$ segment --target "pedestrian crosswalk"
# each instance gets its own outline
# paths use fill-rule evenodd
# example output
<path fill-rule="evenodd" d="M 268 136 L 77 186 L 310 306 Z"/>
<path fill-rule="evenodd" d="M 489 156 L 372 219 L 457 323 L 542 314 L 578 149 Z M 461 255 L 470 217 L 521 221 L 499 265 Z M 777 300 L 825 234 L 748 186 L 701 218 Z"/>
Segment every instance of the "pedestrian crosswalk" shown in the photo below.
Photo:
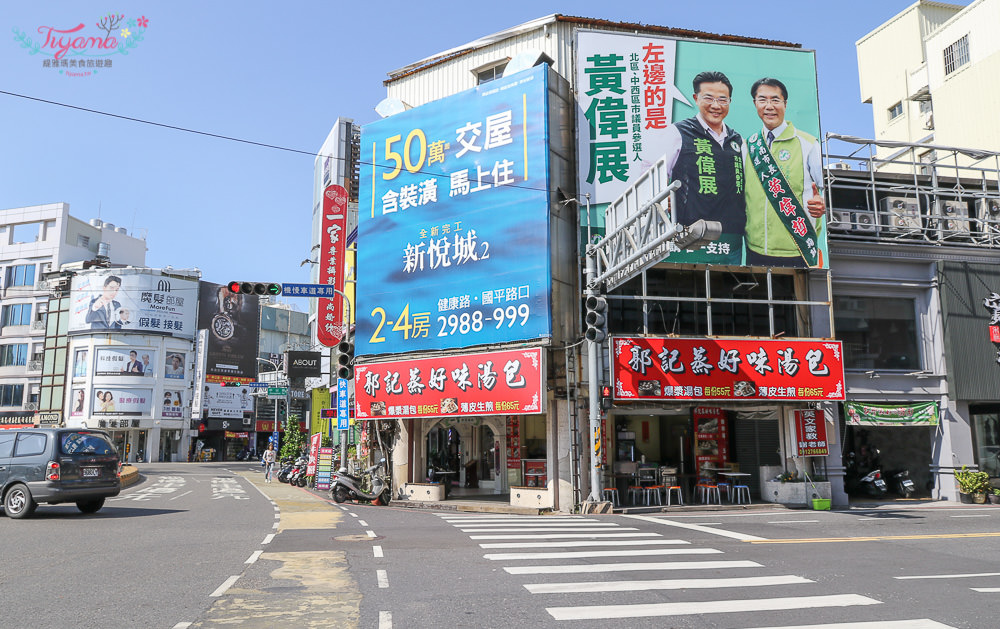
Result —
<path fill-rule="evenodd" d="M 880 605 L 882 601 L 857 593 L 834 591 L 806 577 L 790 574 L 772 574 L 766 565 L 745 559 L 727 558 L 725 551 L 635 527 L 623 526 L 610 519 L 575 515 L 521 516 L 483 514 L 437 514 L 480 546 L 485 560 L 504 564 L 503 573 L 526 580 L 521 584 L 530 595 L 544 599 L 545 611 L 555 621 L 589 621 L 691 616 L 690 624 L 678 624 L 678 619 L 671 620 L 671 626 L 707 627 L 704 618 L 739 619 L 724 626 L 755 627 L 780 610 L 845 609 L 854 620 L 826 624 L 779 626 L 783 629 L 838 629 L 872 627 L 895 629 L 951 629 L 948 625 L 926 618 L 906 618 L 876 621 L 862 610 Z M 708 601 L 697 592 L 710 592 L 717 595 Z M 600 597 L 615 592 L 618 596 Z M 843 611 L 836 618 L 846 618 Z"/>

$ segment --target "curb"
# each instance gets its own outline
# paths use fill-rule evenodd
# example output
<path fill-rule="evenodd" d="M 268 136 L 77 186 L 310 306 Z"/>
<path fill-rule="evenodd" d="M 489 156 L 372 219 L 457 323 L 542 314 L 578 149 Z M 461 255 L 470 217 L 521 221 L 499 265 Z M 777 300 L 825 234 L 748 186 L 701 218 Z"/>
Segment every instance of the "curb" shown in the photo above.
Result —
<path fill-rule="evenodd" d="M 123 466 L 120 476 L 120 481 L 121 489 L 124 489 L 136 483 L 141 479 L 138 468 L 131 466 Z"/>

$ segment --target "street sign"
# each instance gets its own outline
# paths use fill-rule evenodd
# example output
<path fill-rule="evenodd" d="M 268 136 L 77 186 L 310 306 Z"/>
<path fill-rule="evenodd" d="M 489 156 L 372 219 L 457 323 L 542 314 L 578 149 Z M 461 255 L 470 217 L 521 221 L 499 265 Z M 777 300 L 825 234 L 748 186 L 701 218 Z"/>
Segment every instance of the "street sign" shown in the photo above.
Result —
<path fill-rule="evenodd" d="M 286 397 L 288 393 L 288 387 L 268 387 L 267 392 L 267 397 L 270 399 L 278 399 Z"/>
<path fill-rule="evenodd" d="M 250 382 L 252 383 L 247 383 L 246 387 L 247 386 L 251 388 L 268 388 L 268 383 L 262 382 Z"/>
<path fill-rule="evenodd" d="M 348 381 L 342 378 L 338 378 L 337 385 L 337 412 L 338 430 L 347 430 L 349 427 L 349 418 L 348 405 L 349 401 L 348 386 Z"/>
<path fill-rule="evenodd" d="M 335 287 L 331 285 L 319 284 L 282 284 L 282 296 L 305 297 L 318 297 L 331 298 L 336 296 Z"/>

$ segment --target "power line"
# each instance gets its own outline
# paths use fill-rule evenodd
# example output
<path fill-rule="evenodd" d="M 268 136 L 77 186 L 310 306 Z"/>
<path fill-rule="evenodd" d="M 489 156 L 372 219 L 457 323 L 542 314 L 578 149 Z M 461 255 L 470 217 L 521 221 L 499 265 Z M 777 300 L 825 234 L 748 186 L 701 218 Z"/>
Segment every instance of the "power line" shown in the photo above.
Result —
<path fill-rule="evenodd" d="M 69 104 L 2 90 L 0 94 L 85 112 L 133 122 L 225 140 L 314 157 L 320 157 L 345 160 L 345 157 L 324 154 L 265 143 L 157 122 Z M 512 183 L 497 187 L 550 192 L 549 188 L 521 185 Z M 369 166 L 391 170 L 396 166 L 358 160 L 357 165 L 362 166 Z M 439 178 L 449 178 L 447 174 L 437 173 L 417 170 L 408 172 L 412 174 L 422 174 Z"/>

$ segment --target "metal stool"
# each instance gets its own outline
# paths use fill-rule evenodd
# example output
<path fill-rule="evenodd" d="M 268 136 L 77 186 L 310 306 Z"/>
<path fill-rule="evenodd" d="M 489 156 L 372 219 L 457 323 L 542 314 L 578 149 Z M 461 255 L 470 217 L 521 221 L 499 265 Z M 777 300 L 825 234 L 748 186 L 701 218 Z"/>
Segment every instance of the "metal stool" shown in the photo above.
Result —
<path fill-rule="evenodd" d="M 634 485 L 629 485 L 627 494 L 629 502 L 633 506 L 639 503 L 638 499 L 642 497 L 644 493 L 644 489 L 642 486 Z"/>
<path fill-rule="evenodd" d="M 605 501 L 610 501 L 616 507 L 620 506 L 619 496 L 618 491 L 616 487 L 605 487 L 602 491 L 602 499 Z"/>
<path fill-rule="evenodd" d="M 719 489 L 720 493 L 720 500 L 721 498 L 721 494 L 725 494 L 727 500 L 731 502 L 732 500 L 732 494 L 729 482 L 718 482 L 717 485 Z"/>
<path fill-rule="evenodd" d="M 733 496 L 733 504 L 743 504 L 743 500 L 745 497 L 746 503 L 745 504 L 752 504 L 750 496 L 749 487 L 746 485 L 734 485 L 733 488 L 734 493 Z"/>
<path fill-rule="evenodd" d="M 672 503 L 671 498 L 675 490 L 677 493 L 677 502 L 680 506 L 684 506 L 683 495 L 682 490 L 680 486 L 674 485 L 667 488 L 666 501 L 667 506 L 670 506 Z"/>
<path fill-rule="evenodd" d="M 702 488 L 703 492 L 702 497 L 702 504 L 717 504 L 721 505 L 721 499 L 718 485 L 712 484 L 710 485 L 703 485 Z"/>
<path fill-rule="evenodd" d="M 646 505 L 651 506 L 653 497 L 655 496 L 656 504 L 662 506 L 661 491 L 665 490 L 665 485 L 652 485 L 645 488 L 644 496 Z"/>

